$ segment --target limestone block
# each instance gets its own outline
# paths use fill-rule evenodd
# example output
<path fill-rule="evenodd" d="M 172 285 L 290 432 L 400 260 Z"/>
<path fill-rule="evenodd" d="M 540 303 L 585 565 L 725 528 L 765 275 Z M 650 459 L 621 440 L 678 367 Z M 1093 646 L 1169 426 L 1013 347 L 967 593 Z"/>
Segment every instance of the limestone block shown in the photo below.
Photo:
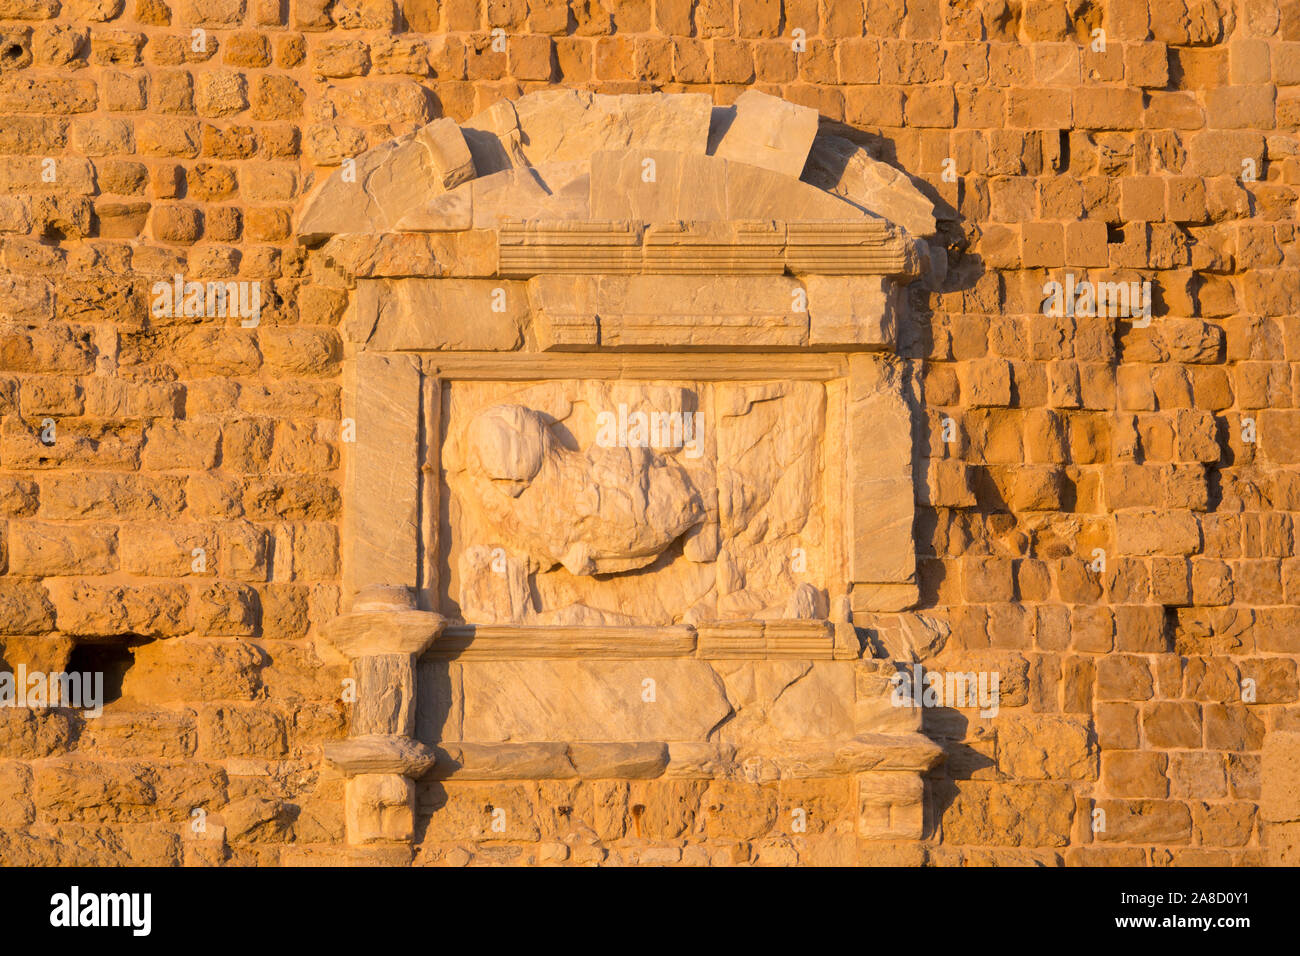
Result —
<path fill-rule="evenodd" d="M 1066 716 L 1038 716 L 1008 721 L 999 727 L 998 744 L 998 770 L 1009 777 L 1019 780 L 1044 780 L 1049 779 L 1096 780 L 1098 772 L 1098 754 L 1089 739 L 1089 720 Z"/>
<path fill-rule="evenodd" d="M 474 182 L 469 182 L 431 199 L 427 202 L 405 212 L 395 225 L 395 229 L 400 232 L 455 232 L 472 229 L 474 220 Z"/>
<path fill-rule="evenodd" d="M 851 595 L 851 609 L 856 614 L 905 610 L 916 606 L 919 601 L 919 587 L 914 583 L 860 583 L 853 584 Z"/>
<path fill-rule="evenodd" d="M 484 661 L 463 669 L 464 737 L 476 741 L 701 741 L 732 711 L 722 682 L 706 662 L 656 659 L 637 662 L 621 661 Z"/>
<path fill-rule="evenodd" d="M 514 104 L 521 135 L 523 157 L 534 166 L 549 162 L 584 159 L 601 150 L 659 150 L 703 154 L 707 146 L 712 104 L 707 94 L 692 94 L 606 95 L 574 90 L 546 90 L 520 97 Z"/>
<path fill-rule="evenodd" d="M 735 747 L 727 744 L 685 741 L 669 743 L 669 762 L 664 775 L 671 778 L 688 779 L 710 779 L 734 769 L 735 763 Z"/>
<path fill-rule="evenodd" d="M 895 683 L 891 679 L 895 672 L 891 666 L 879 666 L 881 662 L 865 661 L 855 667 L 855 691 L 853 717 L 855 732 L 862 734 L 873 733 L 885 734 L 898 733 L 914 733 L 920 731 L 922 719 L 921 709 L 910 706 L 899 706 L 894 699 Z"/>
<path fill-rule="evenodd" d="M 412 736 L 415 726 L 415 707 L 413 654 L 382 654 L 360 657 L 353 662 L 353 672 L 356 680 L 357 697 L 352 714 L 352 733 L 357 736 L 372 735 L 391 735 Z"/>
<path fill-rule="evenodd" d="M 716 622 L 701 622 L 697 627 L 699 657 L 712 660 L 769 660 L 788 659 L 804 661 L 839 657 L 834 627 L 828 620 L 811 620 Z"/>
<path fill-rule="evenodd" d="M 787 220 L 785 257 L 788 270 L 797 275 L 819 275 L 874 274 L 898 276 L 902 281 L 909 281 L 920 273 L 923 264 L 919 252 L 920 244 L 897 234 L 895 227 L 880 219 L 846 218 L 841 210 L 827 210 L 838 213 L 838 218 L 820 221 L 799 221 L 798 217 Z"/>
<path fill-rule="evenodd" d="M 923 237 L 933 234 L 936 229 L 932 203 L 915 187 L 904 173 L 873 158 L 867 150 L 845 139 L 827 134 L 818 135 L 811 147 L 803 177 L 805 182 L 840 197 L 860 208 L 894 222 L 914 236 Z"/>
<path fill-rule="evenodd" d="M 358 328 L 372 328 L 367 341 L 370 347 L 382 351 L 413 350 L 451 350 L 508 351 L 519 347 L 527 320 L 528 300 L 527 290 L 522 283 L 496 279 L 447 279 L 433 280 L 406 279 L 362 282 L 358 284 L 357 303 Z"/>
<path fill-rule="evenodd" d="M 518 660 L 532 658 L 596 658 L 605 660 L 688 657 L 697 649 L 694 629 L 685 626 L 651 627 L 630 626 L 572 627 L 538 625 L 522 626 L 476 626 L 451 626 L 429 651 L 425 658 L 441 659 L 452 658 L 465 661 L 488 660 Z"/>
<path fill-rule="evenodd" d="M 823 190 L 772 171 L 740 162 L 726 162 L 725 174 L 726 212 L 724 218 L 734 220 L 761 220 L 772 219 L 790 222 L 804 220 L 849 220 L 862 218 L 849 203 Z"/>
<path fill-rule="evenodd" d="M 814 110 L 753 89 L 743 92 L 731 107 L 714 108 L 709 151 L 712 155 L 768 169 L 796 179 L 800 176 L 817 133 L 819 114 Z"/>
<path fill-rule="evenodd" d="M 851 510 L 849 514 L 849 548 L 850 576 L 853 581 L 871 583 L 912 581 L 915 573 L 915 548 L 913 536 L 914 497 L 911 472 L 912 427 L 910 410 L 904 398 L 902 372 L 895 366 L 884 361 L 857 355 L 850 360 L 850 395 L 848 447 Z"/>
<path fill-rule="evenodd" d="M 333 173 L 309 199 L 297 225 L 299 236 L 306 242 L 317 242 L 335 234 L 390 231 L 407 212 L 426 203 L 435 195 L 475 177 L 475 167 L 460 127 L 445 117 L 409 135 L 374 147 Z"/>
<path fill-rule="evenodd" d="M 387 277 L 491 276 L 497 273 L 497 242 L 495 233 L 484 231 L 470 231 L 451 234 L 427 233 L 408 233 L 386 234 L 378 237 L 368 234 L 335 235 L 322 249 L 325 264 L 349 276 L 358 278 Z"/>
<path fill-rule="evenodd" d="M 850 775 L 869 771 L 922 773 L 939 763 L 943 757 L 943 749 L 920 733 L 892 734 L 862 734 L 846 740 L 830 738 L 816 741 L 790 741 L 754 752 L 752 748 L 737 748 L 737 759 L 742 764 L 752 759 L 773 779 L 803 779 Z"/>
<path fill-rule="evenodd" d="M 489 108 L 469 119 L 463 124 L 462 132 L 479 176 L 484 177 L 517 166 L 527 165 L 527 159 L 522 155 L 520 130 L 515 105 L 509 100 L 500 100 Z"/>
<path fill-rule="evenodd" d="M 419 482 L 418 442 L 412 439 L 419 433 L 420 373 L 413 359 L 405 355 L 387 355 L 365 352 L 355 359 L 351 391 L 352 417 L 356 427 L 356 441 L 349 455 L 347 508 L 342 544 L 350 587 L 356 592 L 370 585 L 416 586 Z"/>
<path fill-rule="evenodd" d="M 499 234 L 499 268 L 502 275 L 534 276 L 540 273 L 597 274 L 604 276 L 640 272 L 642 259 L 641 240 L 643 228 L 642 223 L 617 221 L 571 222 L 544 221 L 538 222 L 511 221 L 503 224 Z"/>
<path fill-rule="evenodd" d="M 785 271 L 784 250 L 787 229 L 783 223 L 768 221 L 692 222 L 650 223 L 644 231 L 642 270 L 649 274 L 706 275 L 760 275 L 783 276 Z"/>
<path fill-rule="evenodd" d="M 799 281 L 783 276 L 702 279 L 685 276 L 648 275 L 628 277 L 621 303 L 602 296 L 597 300 L 601 345 L 610 347 L 665 346 L 703 346 L 762 347 L 800 346 L 808 343 L 809 314 L 797 310 Z"/>
<path fill-rule="evenodd" d="M 784 218 L 780 216 L 728 215 L 728 162 L 709 156 L 648 149 L 624 151 L 601 151 L 591 157 L 590 182 L 590 216 L 597 220 L 638 220 L 646 222 L 668 222 L 676 220 L 701 221 L 739 219 Z"/>
<path fill-rule="evenodd" d="M 414 784 L 407 778 L 394 774 L 362 774 L 347 781 L 345 799 L 348 842 L 353 845 L 388 841 L 401 841 L 411 839 L 414 827 Z"/>
<path fill-rule="evenodd" d="M 1279 731 L 1271 731 L 1264 736 L 1261 772 L 1260 814 L 1264 820 L 1270 822 L 1290 822 L 1300 820 L 1300 733 Z"/>
<path fill-rule="evenodd" d="M 858 809 L 857 832 L 860 838 L 870 840 L 920 840 L 924 833 L 924 782 L 918 775 L 890 772 L 869 772 L 858 775 Z"/>
<path fill-rule="evenodd" d="M 895 343 L 899 308 L 897 292 L 893 283 L 883 276 L 851 277 L 809 275 L 803 279 L 807 289 L 809 320 L 809 345 L 892 349 Z"/>
<path fill-rule="evenodd" d="M 853 727 L 854 678 L 850 662 L 819 662 L 811 666 L 804 677 L 785 687 L 775 699 L 767 713 L 767 724 L 776 741 L 794 741 L 821 738 L 832 738 L 851 735 Z"/>
<path fill-rule="evenodd" d="M 925 660 L 942 651 L 952 628 L 946 621 L 929 615 L 912 613 L 904 614 L 891 614 L 868 611 L 855 607 L 855 623 L 868 631 L 872 644 L 880 649 L 891 662 L 912 662 Z"/>
<path fill-rule="evenodd" d="M 591 218 L 589 202 L 589 163 L 583 161 L 511 168 L 473 181 L 469 186 L 472 227 L 476 229 L 496 229 L 509 220 L 583 220 Z M 428 221 L 423 227 L 435 222 L 438 210 L 427 206 L 423 214 Z M 421 226 L 420 220 L 412 220 L 412 225 Z"/>

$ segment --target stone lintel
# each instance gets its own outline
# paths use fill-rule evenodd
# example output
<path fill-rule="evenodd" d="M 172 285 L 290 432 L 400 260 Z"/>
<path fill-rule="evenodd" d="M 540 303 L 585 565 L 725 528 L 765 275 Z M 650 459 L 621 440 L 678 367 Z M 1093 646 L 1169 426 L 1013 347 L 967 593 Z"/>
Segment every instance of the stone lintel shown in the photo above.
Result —
<path fill-rule="evenodd" d="M 544 275 L 533 276 L 527 283 L 537 345 L 542 351 L 591 349 L 704 348 L 737 352 L 760 349 L 891 350 L 895 344 L 900 294 L 887 276 L 855 276 L 717 275 Z"/>

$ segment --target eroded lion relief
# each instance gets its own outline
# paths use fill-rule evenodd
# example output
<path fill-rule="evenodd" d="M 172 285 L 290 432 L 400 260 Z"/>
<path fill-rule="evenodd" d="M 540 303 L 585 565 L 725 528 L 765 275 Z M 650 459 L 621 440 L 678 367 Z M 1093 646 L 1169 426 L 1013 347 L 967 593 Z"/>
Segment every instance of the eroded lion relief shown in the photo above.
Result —
<path fill-rule="evenodd" d="M 467 624 L 660 625 L 719 620 L 825 618 L 830 607 L 826 583 L 824 424 L 828 387 L 820 382 L 714 383 L 652 383 L 560 381 L 541 384 L 458 383 L 446 386 L 443 463 L 447 487 L 446 528 L 447 608 Z"/>

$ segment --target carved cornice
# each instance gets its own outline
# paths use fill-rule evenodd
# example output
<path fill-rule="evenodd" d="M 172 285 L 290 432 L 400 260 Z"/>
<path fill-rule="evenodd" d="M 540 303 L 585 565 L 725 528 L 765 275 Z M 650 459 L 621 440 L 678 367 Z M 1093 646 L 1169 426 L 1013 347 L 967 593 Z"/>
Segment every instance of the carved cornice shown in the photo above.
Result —
<path fill-rule="evenodd" d="M 552 274 L 605 275 L 661 274 L 666 275 L 767 275 L 796 274 L 917 276 L 921 267 L 912 241 L 899 234 L 884 220 L 850 219 L 796 222 L 758 221 L 722 222 L 678 222 L 648 225 L 640 222 L 507 220 L 498 231 L 498 273 L 505 278 Z"/>

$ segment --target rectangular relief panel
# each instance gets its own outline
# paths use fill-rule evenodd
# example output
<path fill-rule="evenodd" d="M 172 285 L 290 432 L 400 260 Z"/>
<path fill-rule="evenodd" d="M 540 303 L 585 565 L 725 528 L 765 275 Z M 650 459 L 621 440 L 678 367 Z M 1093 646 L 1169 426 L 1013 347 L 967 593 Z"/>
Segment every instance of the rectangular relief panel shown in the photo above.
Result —
<path fill-rule="evenodd" d="M 676 379 L 563 378 L 541 381 L 443 379 L 440 423 L 439 610 L 454 621 L 482 625 L 587 626 L 664 626 L 718 621 L 824 619 L 847 591 L 837 489 L 843 486 L 844 456 L 828 443 L 827 420 L 842 421 L 846 389 L 822 380 L 718 381 L 685 373 Z"/>

